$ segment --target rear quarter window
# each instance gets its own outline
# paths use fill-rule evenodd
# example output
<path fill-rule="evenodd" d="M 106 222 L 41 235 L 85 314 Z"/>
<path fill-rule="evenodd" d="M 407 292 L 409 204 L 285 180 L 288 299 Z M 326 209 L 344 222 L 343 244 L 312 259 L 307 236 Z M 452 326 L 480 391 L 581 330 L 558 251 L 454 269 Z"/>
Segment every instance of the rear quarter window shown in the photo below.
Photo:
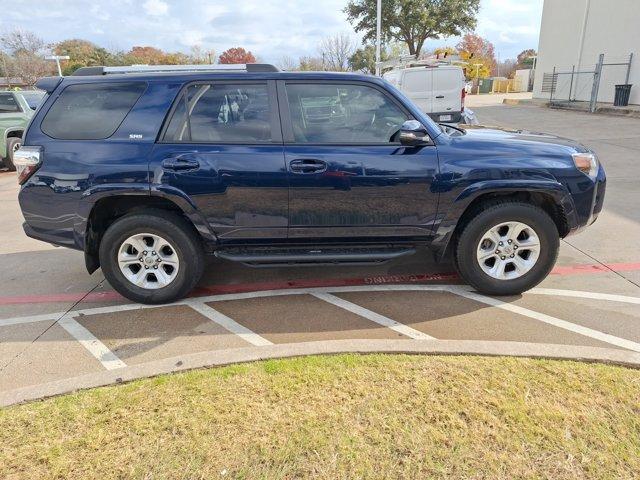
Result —
<path fill-rule="evenodd" d="M 119 126 L 145 90 L 147 86 L 145 82 L 129 82 L 125 83 L 100 83 L 71 85 L 66 87 L 47 113 L 41 125 L 43 133 L 57 139 L 80 140 L 89 140 L 104 139 L 113 135 Z"/>

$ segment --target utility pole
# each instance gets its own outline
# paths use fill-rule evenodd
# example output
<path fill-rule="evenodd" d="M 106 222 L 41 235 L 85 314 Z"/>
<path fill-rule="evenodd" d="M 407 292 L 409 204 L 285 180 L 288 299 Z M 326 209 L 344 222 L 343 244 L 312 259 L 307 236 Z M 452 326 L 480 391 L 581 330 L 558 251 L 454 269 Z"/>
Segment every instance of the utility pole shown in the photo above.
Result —
<path fill-rule="evenodd" d="M 60 65 L 60 60 L 69 60 L 70 58 L 69 56 L 49 55 L 51 56 L 46 56 L 45 59 L 50 60 L 54 60 L 56 63 L 59 77 L 60 76 L 62 76 L 61 66 Z"/>
<path fill-rule="evenodd" d="M 377 8 L 376 31 L 376 69 L 375 67 L 376 76 L 380 76 L 381 70 L 380 66 L 381 58 L 381 0 L 377 0 Z"/>

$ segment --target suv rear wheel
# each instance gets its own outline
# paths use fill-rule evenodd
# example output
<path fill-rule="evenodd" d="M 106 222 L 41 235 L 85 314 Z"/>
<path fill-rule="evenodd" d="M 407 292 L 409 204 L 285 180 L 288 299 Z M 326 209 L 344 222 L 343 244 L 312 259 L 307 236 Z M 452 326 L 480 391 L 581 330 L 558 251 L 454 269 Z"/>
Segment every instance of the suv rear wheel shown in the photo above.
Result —
<path fill-rule="evenodd" d="M 200 242 L 190 226 L 185 220 L 177 215 L 162 211 L 148 210 L 138 213 L 127 215 L 115 221 L 106 231 L 101 241 L 99 252 L 100 262 L 105 276 L 114 289 L 127 298 L 137 302 L 150 304 L 171 302 L 185 296 L 193 289 L 202 276 L 204 265 L 204 256 Z"/>
<path fill-rule="evenodd" d="M 518 202 L 504 202 L 489 207 L 479 212 L 464 228 L 458 240 L 455 253 L 457 268 L 463 279 L 480 292 L 492 295 L 512 295 L 521 293 L 537 285 L 549 274 L 557 258 L 559 247 L 559 235 L 555 223 L 545 211 L 534 205 Z"/>
<path fill-rule="evenodd" d="M 13 137 L 8 137 L 6 144 L 7 150 L 4 162 L 5 167 L 10 171 L 15 171 L 16 169 L 13 160 L 15 152 L 20 148 L 21 144 L 21 138 Z"/>

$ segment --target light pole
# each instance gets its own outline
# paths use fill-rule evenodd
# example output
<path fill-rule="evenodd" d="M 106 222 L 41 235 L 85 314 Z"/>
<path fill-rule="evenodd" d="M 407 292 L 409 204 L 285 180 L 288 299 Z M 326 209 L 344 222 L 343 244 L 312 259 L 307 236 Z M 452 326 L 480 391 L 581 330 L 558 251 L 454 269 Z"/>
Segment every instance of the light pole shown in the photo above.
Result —
<path fill-rule="evenodd" d="M 44 58 L 48 60 L 52 60 L 56 61 L 57 68 L 59 77 L 60 76 L 62 76 L 61 66 L 60 65 L 60 60 L 69 60 L 70 58 L 69 56 L 63 55 L 65 56 L 53 55 L 49 55 L 51 56 L 47 56 Z"/>
<path fill-rule="evenodd" d="M 377 0 L 377 7 L 376 30 L 376 66 L 375 73 L 376 71 L 376 76 L 380 76 L 381 70 L 380 66 L 381 56 L 381 0 Z"/>

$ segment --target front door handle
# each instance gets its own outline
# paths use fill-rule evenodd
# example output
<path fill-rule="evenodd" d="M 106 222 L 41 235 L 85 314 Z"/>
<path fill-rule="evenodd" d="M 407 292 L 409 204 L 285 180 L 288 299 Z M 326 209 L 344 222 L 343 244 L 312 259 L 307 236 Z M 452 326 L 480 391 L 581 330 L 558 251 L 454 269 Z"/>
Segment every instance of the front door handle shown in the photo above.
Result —
<path fill-rule="evenodd" d="M 444 95 L 439 95 L 434 98 L 440 99 L 444 98 Z"/>
<path fill-rule="evenodd" d="M 310 159 L 298 159 L 290 162 L 290 168 L 291 172 L 299 174 L 304 174 L 321 173 L 327 171 L 327 164 L 324 160 Z"/>
<path fill-rule="evenodd" d="M 163 160 L 162 165 L 163 169 L 168 170 L 175 171 L 179 171 L 194 170 L 200 167 L 200 163 L 192 155 L 188 154 L 182 154 L 184 155 L 172 156 L 167 158 Z"/>

